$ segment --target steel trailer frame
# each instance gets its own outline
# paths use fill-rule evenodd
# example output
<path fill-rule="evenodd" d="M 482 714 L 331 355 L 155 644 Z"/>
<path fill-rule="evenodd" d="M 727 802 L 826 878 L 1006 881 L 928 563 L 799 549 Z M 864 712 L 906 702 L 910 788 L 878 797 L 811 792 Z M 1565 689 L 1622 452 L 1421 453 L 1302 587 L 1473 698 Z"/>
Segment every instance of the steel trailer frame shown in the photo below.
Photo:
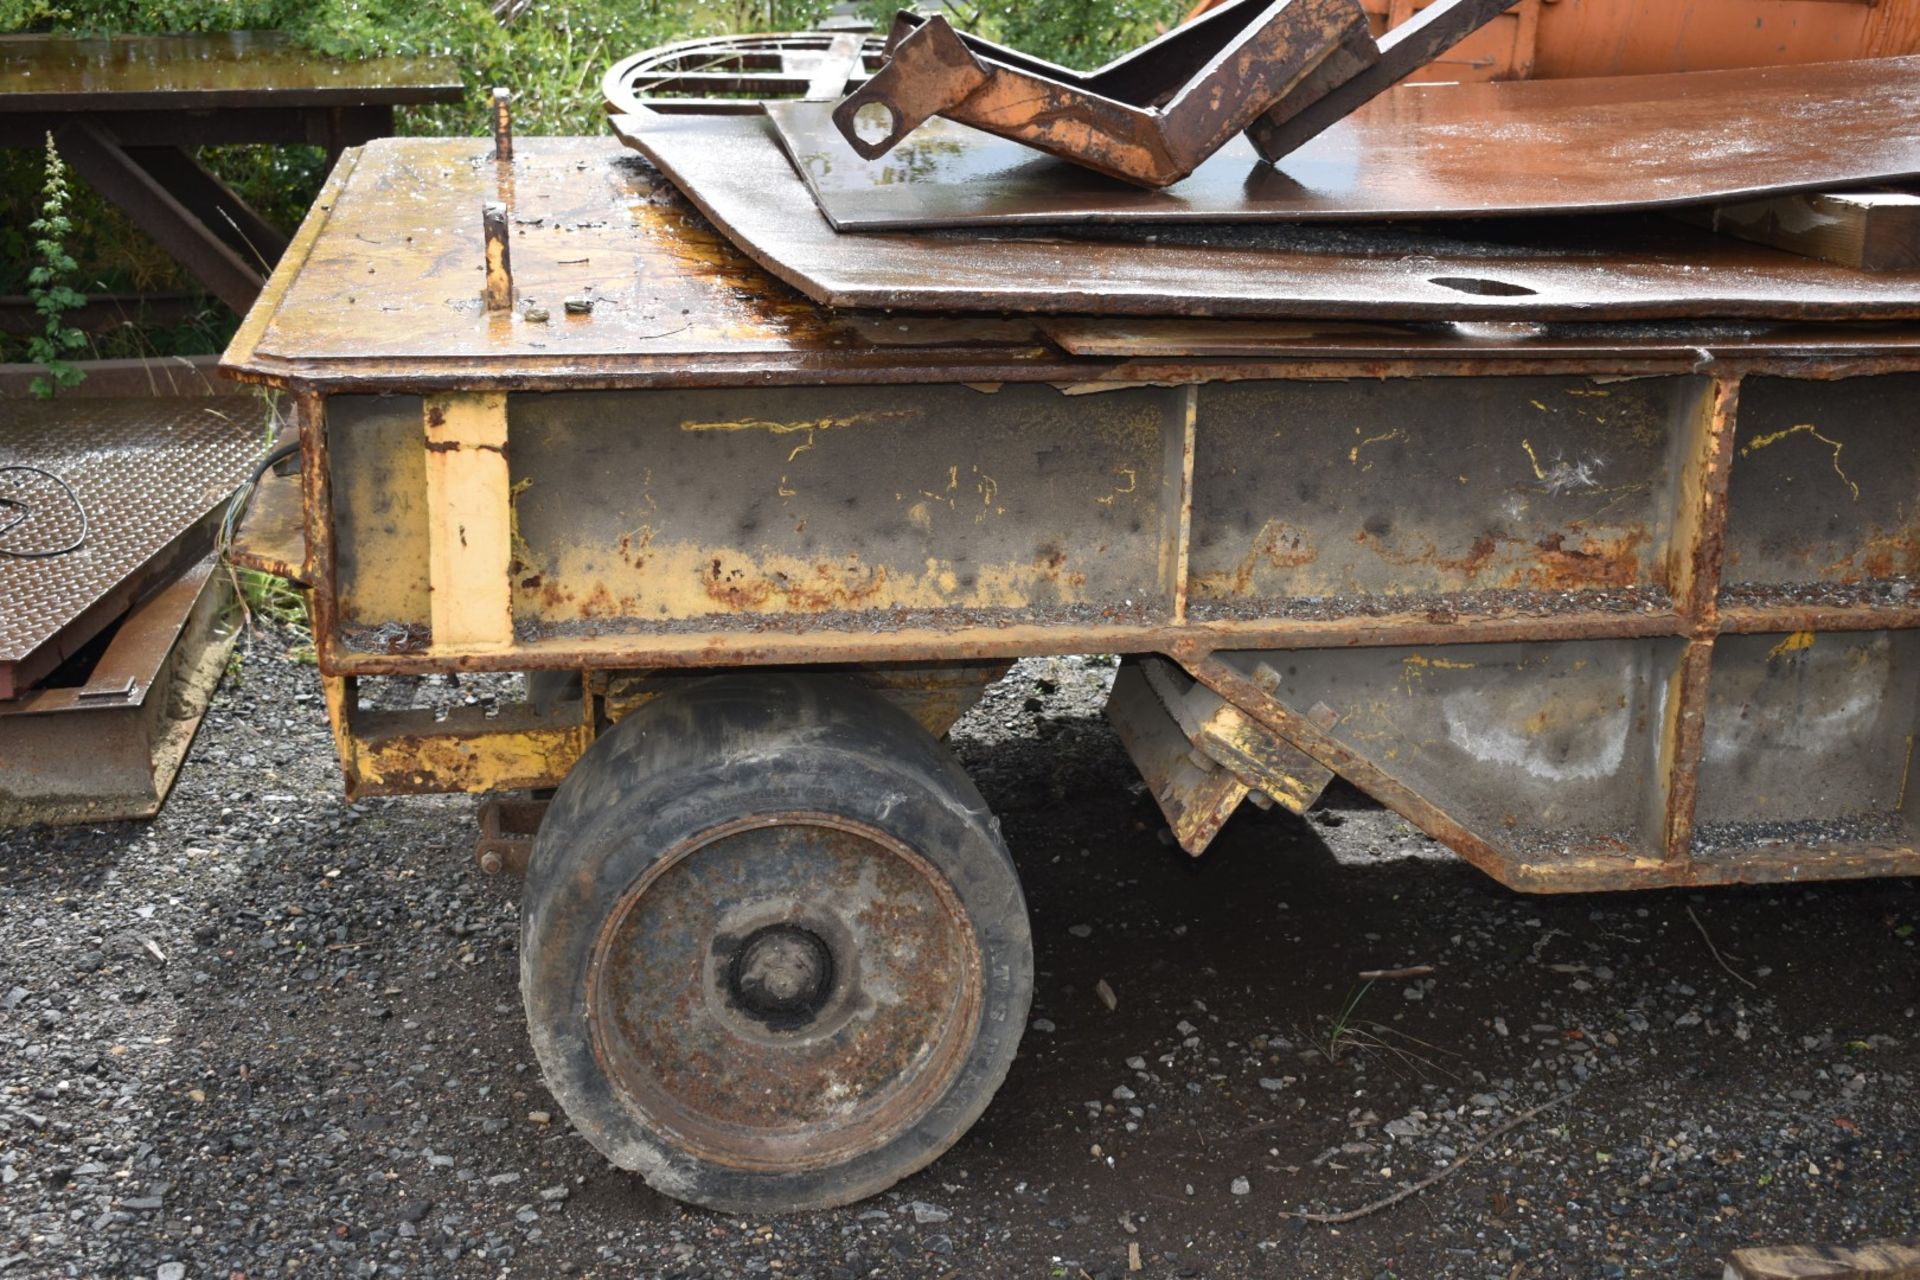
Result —
<path fill-rule="evenodd" d="M 1920 869 L 1908 791 L 1920 697 L 1920 606 L 1907 591 L 1920 566 L 1920 459 L 1908 429 L 1920 382 L 1920 328 L 1907 324 L 1422 327 L 847 315 L 812 306 L 751 265 L 668 189 L 616 172 L 631 222 L 564 242 L 597 253 L 592 235 L 642 238 L 680 273 L 641 279 L 650 302 L 605 303 L 606 347 L 554 353 L 546 319 L 480 316 L 472 340 L 497 349 L 420 359 L 376 316 L 351 355 L 304 357 L 297 279 L 325 233 L 351 162 L 332 181 L 225 360 L 230 373 L 289 391 L 301 445 L 300 495 L 267 489 L 236 553 L 310 585 L 318 658 L 350 793 L 496 792 L 555 786 L 608 722 L 685 673 L 740 667 L 858 668 L 945 723 L 1005 660 L 1063 651 L 1162 656 L 1256 727 L 1269 748 L 1348 779 L 1483 871 L 1517 890 L 1555 892 L 1910 874 Z M 580 673 L 579 689 L 557 700 L 443 720 L 362 707 L 360 681 L 466 670 Z M 662 338 L 655 315 L 691 298 L 685 325 Z M 391 273 L 400 251 L 357 250 Z"/>

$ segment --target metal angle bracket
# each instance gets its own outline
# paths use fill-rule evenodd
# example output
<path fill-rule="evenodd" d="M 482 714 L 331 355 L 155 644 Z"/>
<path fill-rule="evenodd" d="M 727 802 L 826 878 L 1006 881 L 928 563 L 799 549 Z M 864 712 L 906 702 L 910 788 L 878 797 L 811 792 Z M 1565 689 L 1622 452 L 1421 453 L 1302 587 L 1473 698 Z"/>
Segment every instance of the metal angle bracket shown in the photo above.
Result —
<path fill-rule="evenodd" d="M 842 134 L 860 155 L 871 160 L 892 149 L 930 116 L 941 114 L 1140 186 L 1163 187 L 1177 181 L 1301 85 L 1332 56 L 1355 73 L 1378 58 L 1359 0 L 1236 0 L 1085 76 L 956 31 L 942 16 L 899 15 L 888 40 L 888 63 L 841 102 L 833 117 Z M 886 133 L 870 140 L 862 136 L 861 112 L 876 107 L 886 116 Z"/>
<path fill-rule="evenodd" d="M 1187 176 L 1238 132 L 1246 132 L 1264 159 L 1272 163 L 1512 7 L 1518 0 L 1438 0 L 1376 45 L 1358 0 L 1235 0 L 1086 75 L 959 32 L 939 15 L 898 14 L 887 42 L 887 64 L 834 111 L 835 125 L 860 156 L 873 160 L 896 146 L 932 115 L 945 116 L 1140 186 L 1162 188 Z M 863 138 L 861 115 L 876 108 L 885 115 L 885 133 Z"/>

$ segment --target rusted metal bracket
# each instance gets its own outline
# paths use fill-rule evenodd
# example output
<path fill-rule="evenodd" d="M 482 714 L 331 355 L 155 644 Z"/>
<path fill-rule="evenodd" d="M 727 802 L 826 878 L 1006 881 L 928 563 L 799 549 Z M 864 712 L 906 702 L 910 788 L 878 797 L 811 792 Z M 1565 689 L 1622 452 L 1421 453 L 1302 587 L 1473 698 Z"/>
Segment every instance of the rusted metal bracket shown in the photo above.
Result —
<path fill-rule="evenodd" d="M 1351 77 L 1378 58 L 1359 0 L 1237 0 L 1085 76 L 957 32 L 942 16 L 899 15 L 889 40 L 890 62 L 839 104 L 833 119 L 856 152 L 870 160 L 886 153 L 932 115 L 943 115 L 1138 185 L 1160 188 L 1177 181 L 1302 85 L 1331 58 Z M 861 112 L 878 107 L 888 119 L 885 134 L 870 141 L 861 136 Z"/>
<path fill-rule="evenodd" d="M 1224 5 L 1086 76 L 955 31 L 942 17 L 900 13 L 887 45 L 890 62 L 840 104 L 833 117 L 844 138 L 867 160 L 885 154 L 933 115 L 942 115 L 1142 186 L 1163 187 L 1188 175 L 1237 133 L 1245 130 L 1265 160 L 1276 160 L 1511 8 L 1518 0 L 1438 0 L 1376 46 L 1359 0 L 1242 0 Z M 888 117 L 884 136 L 862 138 L 859 115 L 876 106 Z"/>
<path fill-rule="evenodd" d="M 1276 803 L 1298 815 L 1313 805 L 1332 778 L 1334 772 L 1204 686 L 1190 679 L 1164 658 L 1127 659 L 1118 675 L 1106 709 L 1109 719 L 1162 810 L 1177 842 L 1191 855 L 1199 856 L 1242 801 L 1250 799 L 1265 809 Z M 1307 717 L 1322 730 L 1335 724 L 1338 714 L 1324 704 L 1315 704 Z M 1255 673 L 1254 683 L 1269 691 L 1280 683 L 1278 675 L 1262 665 Z"/>
<path fill-rule="evenodd" d="M 1343 56 L 1330 57 L 1295 91 L 1253 122 L 1245 131 L 1263 158 L 1272 164 L 1409 75 L 1433 61 L 1519 2 L 1515 0 L 1437 0 L 1380 39 L 1375 60 L 1356 66 Z"/>
<path fill-rule="evenodd" d="M 514 799 L 492 798 L 481 803 L 478 816 L 481 833 L 475 842 L 474 855 L 477 869 L 490 876 L 505 874 L 525 877 L 534 841 L 550 803 L 543 799 Z"/>

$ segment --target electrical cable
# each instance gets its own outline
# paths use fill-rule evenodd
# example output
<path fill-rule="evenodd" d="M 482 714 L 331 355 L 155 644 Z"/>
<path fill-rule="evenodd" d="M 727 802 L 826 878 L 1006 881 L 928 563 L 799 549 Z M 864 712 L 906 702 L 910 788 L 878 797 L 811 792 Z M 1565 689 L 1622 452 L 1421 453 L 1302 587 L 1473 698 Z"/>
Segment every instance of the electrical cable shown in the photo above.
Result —
<path fill-rule="evenodd" d="M 259 462 L 247 482 L 237 489 L 229 503 L 221 524 L 220 548 L 222 552 L 231 541 L 234 529 L 268 470 L 298 453 L 300 446 L 296 441 L 271 450 Z"/>
<path fill-rule="evenodd" d="M 89 516 L 77 493 L 67 481 L 46 469 L 28 464 L 0 464 L 0 474 L 23 473 L 37 476 L 51 482 L 60 489 L 79 517 L 79 531 L 70 544 L 56 548 L 22 550 L 0 547 L 0 557 L 19 559 L 48 559 L 67 554 L 82 547 L 90 533 Z M 28 521 L 34 513 L 30 503 L 14 497 L 0 496 L 0 510 L 9 509 L 16 513 L 0 525 L 0 536 L 4 536 Z"/>

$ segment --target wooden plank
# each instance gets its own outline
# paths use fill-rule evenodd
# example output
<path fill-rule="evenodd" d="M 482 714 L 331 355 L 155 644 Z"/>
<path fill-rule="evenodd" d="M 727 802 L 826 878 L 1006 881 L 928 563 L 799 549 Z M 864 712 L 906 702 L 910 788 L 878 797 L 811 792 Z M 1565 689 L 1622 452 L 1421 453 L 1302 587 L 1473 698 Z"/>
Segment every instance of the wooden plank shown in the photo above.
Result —
<path fill-rule="evenodd" d="M 1920 193 L 1897 191 L 1809 192 L 1713 207 L 1710 211 L 1691 212 L 1684 220 L 1742 239 L 1867 272 L 1895 272 L 1920 270 Z"/>
<path fill-rule="evenodd" d="M 435 651 L 506 646 L 513 640 L 509 569 L 511 543 L 506 398 L 502 392 L 434 395 L 423 400 L 429 532 L 430 617 Z"/>
<path fill-rule="evenodd" d="M 1845 1246 L 1788 1246 L 1738 1249 L 1730 1255 L 1723 1274 L 1723 1280 L 1839 1280 L 1848 1276 L 1874 1280 L 1920 1280 L 1920 1237 Z"/>

